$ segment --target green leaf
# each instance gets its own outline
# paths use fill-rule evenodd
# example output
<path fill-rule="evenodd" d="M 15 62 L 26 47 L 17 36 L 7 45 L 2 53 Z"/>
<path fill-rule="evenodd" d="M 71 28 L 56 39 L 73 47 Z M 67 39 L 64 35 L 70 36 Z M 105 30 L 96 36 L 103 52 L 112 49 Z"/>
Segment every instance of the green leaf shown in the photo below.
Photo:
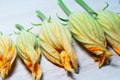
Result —
<path fill-rule="evenodd" d="M 109 4 L 106 2 L 105 1 L 106 5 L 102 10 L 104 11 L 105 10 L 109 7 Z"/>
<path fill-rule="evenodd" d="M 36 12 L 39 17 L 43 20 L 48 19 L 46 17 L 41 11 L 37 10 Z"/>
<path fill-rule="evenodd" d="M 21 31 L 25 29 L 24 28 L 22 25 L 18 24 L 16 24 L 16 28 Z"/>
<path fill-rule="evenodd" d="M 31 27 L 26 30 L 28 32 L 34 28 L 32 27 Z"/>
<path fill-rule="evenodd" d="M 43 24 L 38 24 L 30 23 L 34 26 L 39 26 L 39 27 Z"/>
<path fill-rule="evenodd" d="M 70 19 L 65 19 L 60 17 L 57 15 L 57 19 L 58 17 L 61 21 L 68 22 L 69 20 Z"/>

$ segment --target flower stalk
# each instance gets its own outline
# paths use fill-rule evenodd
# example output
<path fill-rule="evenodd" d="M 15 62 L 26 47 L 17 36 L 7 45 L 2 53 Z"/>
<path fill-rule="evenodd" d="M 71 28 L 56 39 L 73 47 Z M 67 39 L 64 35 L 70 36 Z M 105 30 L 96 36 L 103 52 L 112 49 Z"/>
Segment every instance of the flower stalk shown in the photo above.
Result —
<path fill-rule="evenodd" d="M 92 14 L 94 14 L 92 13 L 97 14 L 94 10 L 87 5 L 83 0 L 76 0 L 88 13 Z"/>
<path fill-rule="evenodd" d="M 58 0 L 58 2 L 60 6 L 68 16 L 71 15 L 71 11 L 66 7 L 62 0 Z"/>

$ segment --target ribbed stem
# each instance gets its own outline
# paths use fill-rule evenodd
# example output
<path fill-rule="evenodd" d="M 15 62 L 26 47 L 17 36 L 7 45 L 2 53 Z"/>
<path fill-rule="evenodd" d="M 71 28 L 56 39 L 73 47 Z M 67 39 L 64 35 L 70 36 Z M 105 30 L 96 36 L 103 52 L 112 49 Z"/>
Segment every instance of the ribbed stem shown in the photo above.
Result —
<path fill-rule="evenodd" d="M 37 10 L 36 12 L 39 17 L 43 20 L 47 19 L 45 15 L 40 11 Z"/>
<path fill-rule="evenodd" d="M 76 0 L 88 13 L 92 14 L 96 14 L 97 16 L 97 13 L 91 8 L 82 0 Z"/>
<path fill-rule="evenodd" d="M 62 0 L 58 0 L 58 2 L 63 11 L 69 16 L 71 13 L 71 12 L 65 5 Z"/>
<path fill-rule="evenodd" d="M 16 28 L 21 31 L 25 29 L 24 28 L 22 25 L 18 24 L 16 24 Z"/>

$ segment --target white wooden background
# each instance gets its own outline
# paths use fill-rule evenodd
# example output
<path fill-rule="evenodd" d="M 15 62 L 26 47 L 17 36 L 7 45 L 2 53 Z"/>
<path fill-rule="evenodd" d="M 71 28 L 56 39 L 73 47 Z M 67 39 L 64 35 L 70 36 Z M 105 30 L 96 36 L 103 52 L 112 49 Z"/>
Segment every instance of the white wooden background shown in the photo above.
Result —
<path fill-rule="evenodd" d="M 37 10 L 41 10 L 47 16 L 52 16 L 53 21 L 54 20 L 59 20 L 56 18 L 56 14 L 57 14 L 62 17 L 67 18 L 68 18 L 58 5 L 58 4 L 57 0 L 0 0 L 0 31 L 2 31 L 4 35 L 5 34 L 9 34 L 13 33 L 16 29 L 15 28 L 15 24 L 18 23 L 22 25 L 26 28 L 28 28 L 32 26 L 31 23 L 41 23 L 41 21 L 37 16 L 35 12 Z M 77 44 L 76 41 L 73 41 L 73 44 L 75 49 L 78 56 L 79 63 L 80 65 L 79 74 L 76 74 L 74 73 L 68 76 L 64 69 L 57 66 L 53 64 L 44 58 L 44 56 L 42 56 L 41 61 L 41 65 L 43 69 L 43 76 L 42 80 L 120 80 L 120 58 L 109 46 L 109 49 L 113 52 L 114 56 L 111 57 L 111 61 L 110 65 L 102 67 L 100 70 L 97 65 L 98 63 L 93 60 L 82 47 Z M 17 56 L 16 62 L 15 60 L 14 65 L 10 71 L 8 76 L 7 76 L 6 80 L 32 80 L 31 74 L 27 68 L 26 70 L 26 68 L 20 59 Z M 105 6 L 105 1 L 107 1 L 110 5 L 108 9 L 109 10 L 116 12 L 114 13 L 119 13 L 120 11 L 120 3 L 119 5 L 120 0 L 85 0 L 94 10 L 99 11 Z M 80 11 L 84 11 L 84 9 L 80 6 L 73 0 L 63 0 L 70 10 L 74 12 Z M 37 28 L 32 31 L 34 32 L 38 32 L 38 30 Z M 15 35 L 12 36 L 14 40 L 15 42 L 16 37 Z M 0 79 L 1 80 L 1 77 Z"/>

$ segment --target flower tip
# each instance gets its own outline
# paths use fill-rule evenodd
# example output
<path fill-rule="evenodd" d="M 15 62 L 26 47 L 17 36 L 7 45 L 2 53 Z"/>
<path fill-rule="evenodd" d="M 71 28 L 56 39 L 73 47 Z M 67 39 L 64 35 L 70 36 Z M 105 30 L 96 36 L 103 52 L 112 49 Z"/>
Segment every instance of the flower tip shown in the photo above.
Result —
<path fill-rule="evenodd" d="M 78 74 L 80 72 L 77 70 L 75 70 L 74 73 Z"/>
<path fill-rule="evenodd" d="M 38 65 L 37 64 L 36 69 L 34 69 L 33 68 L 32 75 L 33 80 L 41 80 L 42 73 L 42 69 L 40 65 Z"/>
<path fill-rule="evenodd" d="M 76 72 L 72 69 L 66 69 L 66 70 L 67 73 L 72 72 L 72 73 Z"/>

